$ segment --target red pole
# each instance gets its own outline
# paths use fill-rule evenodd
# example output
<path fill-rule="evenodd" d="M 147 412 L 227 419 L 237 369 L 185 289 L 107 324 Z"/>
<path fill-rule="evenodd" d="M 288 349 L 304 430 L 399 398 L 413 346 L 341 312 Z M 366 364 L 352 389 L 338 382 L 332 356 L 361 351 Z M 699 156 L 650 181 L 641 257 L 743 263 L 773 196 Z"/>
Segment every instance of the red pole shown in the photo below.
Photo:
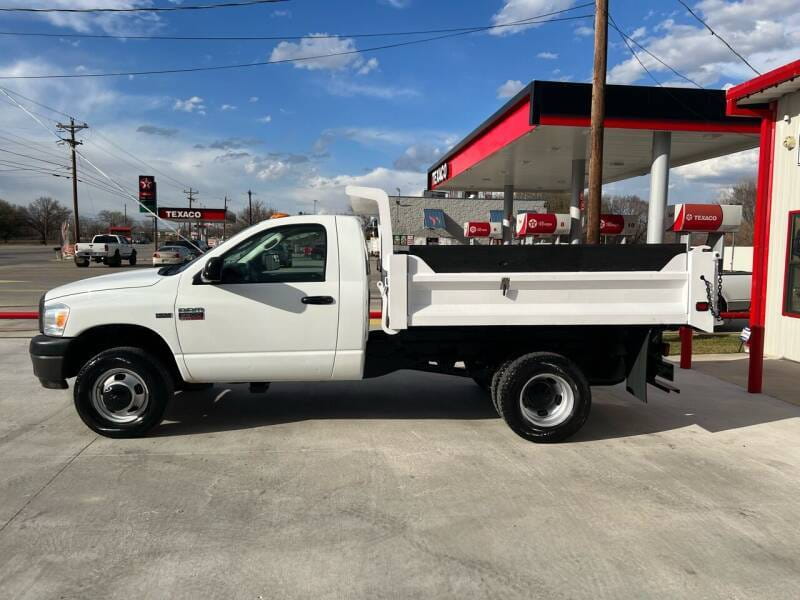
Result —
<path fill-rule="evenodd" d="M 768 270 L 771 205 L 772 177 L 775 124 L 775 107 L 773 103 L 768 114 L 762 117 L 754 226 L 753 255 L 753 268 L 751 294 L 750 323 L 751 336 L 749 341 L 750 351 L 748 378 L 748 393 L 761 393 L 763 385 L 763 358 L 766 303 L 766 285 Z"/>
<path fill-rule="evenodd" d="M 33 320 L 38 319 L 38 312 L 25 312 L 16 311 L 12 312 L 0 312 L 0 319 L 5 320 L 9 320 L 28 319 Z"/>
<path fill-rule="evenodd" d="M 692 328 L 685 326 L 679 328 L 679 331 L 681 347 L 680 360 L 680 369 L 692 369 L 692 349 L 693 333 Z"/>

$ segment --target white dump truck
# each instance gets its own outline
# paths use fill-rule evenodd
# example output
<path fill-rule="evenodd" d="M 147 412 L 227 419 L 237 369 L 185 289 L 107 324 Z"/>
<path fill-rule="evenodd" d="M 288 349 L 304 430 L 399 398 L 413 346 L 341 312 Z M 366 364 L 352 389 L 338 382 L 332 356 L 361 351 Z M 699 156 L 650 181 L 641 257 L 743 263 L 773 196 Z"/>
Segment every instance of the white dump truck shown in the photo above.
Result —
<path fill-rule="evenodd" d="M 713 251 L 676 244 L 637 246 L 414 246 L 402 253 L 393 251 L 389 199 L 383 190 L 352 187 L 346 190 L 357 205 L 373 204 L 379 213 L 381 328 L 369 330 L 369 264 L 361 220 L 352 216 L 307 215 L 266 221 L 250 227 L 190 263 L 86 279 L 50 290 L 41 299 L 40 333 L 29 345 L 35 374 L 46 388 L 65 389 L 74 376 L 74 403 L 82 419 L 92 430 L 110 437 L 139 436 L 158 425 L 175 389 L 196 384 L 250 382 L 255 390 L 265 390 L 270 382 L 358 380 L 405 369 L 469 376 L 486 389 L 499 414 L 518 435 L 536 442 L 562 441 L 583 426 L 591 407 L 591 387 L 627 383 L 629 392 L 645 401 L 648 383 L 671 391 L 672 367 L 663 361 L 662 330 L 686 325 L 705 331 L 713 331 L 711 298 L 716 298 L 716 261 Z M 280 244 L 293 254 L 289 267 L 275 260 L 275 250 Z"/>

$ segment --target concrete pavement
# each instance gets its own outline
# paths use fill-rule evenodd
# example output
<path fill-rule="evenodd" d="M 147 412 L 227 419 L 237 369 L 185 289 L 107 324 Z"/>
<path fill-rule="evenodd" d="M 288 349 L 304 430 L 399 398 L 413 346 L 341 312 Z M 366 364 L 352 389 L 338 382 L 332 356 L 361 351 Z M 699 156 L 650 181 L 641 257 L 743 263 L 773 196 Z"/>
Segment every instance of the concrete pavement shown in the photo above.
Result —
<path fill-rule="evenodd" d="M 749 396 L 735 386 L 694 371 L 679 373 L 680 396 L 652 391 L 650 405 L 643 405 L 616 389 L 596 389 L 593 412 L 585 428 L 571 443 L 535 446 L 516 437 L 493 412 L 488 400 L 470 380 L 406 372 L 360 383 L 274 384 L 267 395 L 250 395 L 241 385 L 176 396 L 166 421 L 151 438 L 115 441 L 96 436 L 82 425 L 71 406 L 71 391 L 43 391 L 32 378 L 23 339 L 0 340 L 0 598 L 436 598 L 796 598 L 800 580 L 800 408 L 765 396 Z"/>

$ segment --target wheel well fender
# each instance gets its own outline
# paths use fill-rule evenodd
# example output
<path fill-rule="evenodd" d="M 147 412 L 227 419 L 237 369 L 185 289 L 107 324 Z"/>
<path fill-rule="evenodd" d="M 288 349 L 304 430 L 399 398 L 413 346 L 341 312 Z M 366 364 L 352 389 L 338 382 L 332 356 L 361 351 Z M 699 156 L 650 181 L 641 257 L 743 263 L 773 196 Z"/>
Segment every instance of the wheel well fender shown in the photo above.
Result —
<path fill-rule="evenodd" d="M 176 386 L 183 381 L 173 353 L 166 341 L 156 332 L 144 326 L 125 324 L 95 326 L 80 334 L 70 345 L 65 364 L 64 371 L 67 378 L 75 376 L 84 364 L 95 355 L 111 348 L 121 346 L 131 346 L 141 348 L 160 361 L 171 375 Z"/>

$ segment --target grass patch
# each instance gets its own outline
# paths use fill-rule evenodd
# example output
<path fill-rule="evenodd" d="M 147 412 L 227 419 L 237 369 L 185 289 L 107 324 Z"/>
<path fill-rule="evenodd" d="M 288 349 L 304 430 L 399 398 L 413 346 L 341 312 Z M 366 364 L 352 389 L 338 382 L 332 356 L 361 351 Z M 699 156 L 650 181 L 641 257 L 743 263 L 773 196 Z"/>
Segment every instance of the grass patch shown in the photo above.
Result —
<path fill-rule="evenodd" d="M 738 333 L 699 333 L 695 332 L 693 339 L 693 354 L 722 354 L 735 353 L 739 352 L 740 342 Z M 678 332 L 665 332 L 663 336 L 663 341 L 669 344 L 669 355 L 680 355 L 680 342 Z"/>

